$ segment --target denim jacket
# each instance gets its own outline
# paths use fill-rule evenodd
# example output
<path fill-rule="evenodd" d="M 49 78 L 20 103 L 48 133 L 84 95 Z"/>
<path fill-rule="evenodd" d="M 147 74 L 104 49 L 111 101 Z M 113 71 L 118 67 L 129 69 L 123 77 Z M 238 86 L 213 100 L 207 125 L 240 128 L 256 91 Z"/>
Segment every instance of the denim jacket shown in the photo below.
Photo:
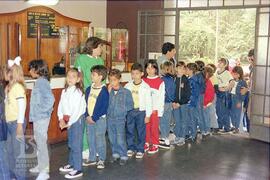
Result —
<path fill-rule="evenodd" d="M 49 119 L 51 115 L 53 109 L 54 101 L 55 101 L 50 85 L 48 80 L 43 77 L 40 77 L 36 80 L 34 88 L 32 89 L 30 103 L 30 112 L 29 114 L 30 122 L 32 122 L 40 120 Z"/>
<path fill-rule="evenodd" d="M 245 81 L 243 80 L 239 80 L 236 87 L 236 93 L 234 97 L 236 97 L 239 102 L 243 102 L 245 100 L 245 96 L 247 95 L 241 95 L 241 88 L 246 87 L 247 87 L 247 85 Z"/>
<path fill-rule="evenodd" d="M 120 87 L 120 88 L 116 94 L 115 95 L 115 90 L 112 89 L 109 96 L 109 105 L 107 113 L 107 117 L 109 123 L 109 121 L 120 122 L 124 122 L 126 119 L 127 112 L 133 109 L 134 105 L 131 92 L 129 90 L 122 87 Z"/>

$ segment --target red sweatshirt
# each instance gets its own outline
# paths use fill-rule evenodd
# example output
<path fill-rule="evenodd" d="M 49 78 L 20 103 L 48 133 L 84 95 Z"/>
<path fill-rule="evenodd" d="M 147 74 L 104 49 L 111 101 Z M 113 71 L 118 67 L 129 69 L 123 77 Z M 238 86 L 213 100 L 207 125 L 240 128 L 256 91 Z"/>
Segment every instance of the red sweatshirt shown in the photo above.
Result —
<path fill-rule="evenodd" d="M 215 92 L 214 87 L 211 81 L 209 80 L 211 79 L 207 79 L 206 82 L 206 87 L 204 97 L 204 106 L 205 106 L 210 103 L 214 100 Z"/>

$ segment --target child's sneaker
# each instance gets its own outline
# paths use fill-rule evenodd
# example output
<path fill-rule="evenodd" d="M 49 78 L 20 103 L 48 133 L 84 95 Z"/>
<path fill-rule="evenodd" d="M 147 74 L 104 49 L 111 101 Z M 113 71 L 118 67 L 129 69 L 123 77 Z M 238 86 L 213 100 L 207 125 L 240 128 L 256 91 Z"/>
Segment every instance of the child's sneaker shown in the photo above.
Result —
<path fill-rule="evenodd" d="M 160 142 L 159 147 L 165 149 L 170 149 L 170 143 L 169 139 L 165 139 L 164 142 L 165 143 L 161 143 Z"/>
<path fill-rule="evenodd" d="M 161 138 L 159 138 L 159 144 L 164 144 L 165 143 L 165 139 Z"/>
<path fill-rule="evenodd" d="M 82 166 L 86 167 L 95 165 L 98 163 L 95 161 L 86 160 L 88 161 L 84 161 L 82 165 Z"/>
<path fill-rule="evenodd" d="M 120 159 L 119 165 L 120 164 L 122 166 L 126 165 L 127 161 L 126 159 Z"/>
<path fill-rule="evenodd" d="M 102 160 L 98 161 L 97 165 L 97 169 L 104 169 L 105 168 L 104 161 L 100 161 Z"/>
<path fill-rule="evenodd" d="M 145 154 L 141 152 L 137 152 L 135 157 L 137 158 L 135 159 L 142 159 L 144 155 Z"/>
<path fill-rule="evenodd" d="M 238 134 L 239 132 L 239 128 L 235 128 L 233 132 L 234 134 Z"/>
<path fill-rule="evenodd" d="M 80 171 L 74 170 L 65 175 L 65 178 L 70 179 L 78 178 L 79 177 L 83 176 L 83 173 Z"/>
<path fill-rule="evenodd" d="M 149 143 L 145 143 L 144 148 L 144 152 L 147 152 L 149 149 Z"/>
<path fill-rule="evenodd" d="M 154 154 L 158 152 L 159 148 L 158 145 L 152 145 L 149 149 L 148 153 L 150 154 Z"/>
<path fill-rule="evenodd" d="M 68 164 L 69 165 L 63 166 L 65 167 L 60 167 L 59 170 L 61 172 L 70 172 L 74 170 L 72 166 Z"/>
<path fill-rule="evenodd" d="M 127 156 L 130 157 L 131 157 L 135 154 L 132 150 L 128 150 L 127 152 Z"/>
<path fill-rule="evenodd" d="M 34 173 L 39 173 L 39 170 L 37 165 L 36 167 L 34 167 L 30 169 L 29 168 L 29 172 Z"/>

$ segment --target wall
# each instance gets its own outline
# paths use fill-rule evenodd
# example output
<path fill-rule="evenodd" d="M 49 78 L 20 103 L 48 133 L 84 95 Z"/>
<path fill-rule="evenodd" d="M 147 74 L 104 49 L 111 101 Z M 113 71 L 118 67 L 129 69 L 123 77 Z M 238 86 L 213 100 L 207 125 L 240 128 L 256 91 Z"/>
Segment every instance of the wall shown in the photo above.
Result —
<path fill-rule="evenodd" d="M 107 4 L 105 0 L 96 1 L 92 0 L 88 1 L 60 1 L 57 5 L 53 6 L 47 6 L 53 9 L 66 16 L 81 20 L 90 21 L 92 22 L 90 26 L 101 27 L 106 27 L 106 14 Z M 16 12 L 24 9 L 28 7 L 35 6 L 25 2 L 21 0 L 13 1 L 4 1 L 0 0 L 0 13 Z"/>
<path fill-rule="evenodd" d="M 107 3 L 107 27 L 110 28 L 118 28 L 119 23 L 120 24 L 125 25 L 126 27 L 129 31 L 129 60 L 136 63 L 137 57 L 137 21 L 138 11 L 141 10 L 146 10 L 150 9 L 153 10 L 157 9 L 158 10 L 163 8 L 163 0 L 149 1 L 140 0 L 136 1 L 120 1 L 108 0 Z"/>

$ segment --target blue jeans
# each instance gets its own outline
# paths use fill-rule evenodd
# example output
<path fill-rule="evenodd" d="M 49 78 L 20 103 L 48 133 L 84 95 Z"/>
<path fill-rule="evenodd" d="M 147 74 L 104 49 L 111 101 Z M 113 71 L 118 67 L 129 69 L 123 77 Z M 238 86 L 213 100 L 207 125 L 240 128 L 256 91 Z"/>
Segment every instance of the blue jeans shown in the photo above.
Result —
<path fill-rule="evenodd" d="M 10 176 L 8 166 L 7 156 L 6 141 L 0 141 L 0 179 L 3 180 L 9 180 L 10 178 Z"/>
<path fill-rule="evenodd" d="M 205 124 L 204 113 L 203 105 L 204 99 L 204 95 L 200 94 L 198 99 L 199 99 L 197 108 L 198 110 L 197 126 L 199 126 L 199 128 L 202 132 L 205 128 Z"/>
<path fill-rule="evenodd" d="M 86 116 L 82 115 L 77 122 L 71 125 L 71 126 L 68 130 L 68 146 L 70 151 L 69 154 L 69 163 L 75 170 L 80 171 L 82 170 L 82 158 L 83 140 L 83 133 L 85 117 Z"/>
<path fill-rule="evenodd" d="M 216 112 L 218 119 L 217 118 L 219 129 L 222 129 L 223 128 L 223 126 L 225 131 L 229 131 L 230 129 L 230 122 L 229 111 L 230 113 L 229 109 L 226 104 L 226 100 L 224 98 L 217 96 L 216 107 Z"/>
<path fill-rule="evenodd" d="M 11 178 L 16 178 L 14 179 L 22 180 L 26 179 L 26 173 L 25 154 L 25 141 L 24 136 L 20 138 L 16 138 L 17 121 L 13 121 L 15 122 L 8 122 L 7 125 L 8 129 L 7 142 L 7 146 L 8 158 L 10 174 Z"/>
<path fill-rule="evenodd" d="M 172 115 L 172 103 L 165 103 L 164 107 L 164 111 L 163 115 L 160 119 L 160 130 L 161 138 L 167 138 L 169 137 L 170 129 L 170 123 Z"/>
<path fill-rule="evenodd" d="M 193 139 L 196 138 L 197 132 L 197 123 L 199 120 L 199 112 L 197 107 L 193 107 L 189 106 L 188 108 L 189 114 L 189 120 L 187 124 L 188 124 L 187 127 L 188 136 L 189 134 Z"/>
<path fill-rule="evenodd" d="M 188 121 L 190 120 L 189 118 L 189 114 L 188 105 L 186 104 L 182 105 L 177 109 L 174 109 L 173 112 L 174 117 L 175 121 L 175 126 L 174 131 L 176 138 L 186 138 L 184 137 L 188 134 L 187 131 Z"/>
<path fill-rule="evenodd" d="M 133 110 L 127 114 L 127 127 L 126 131 L 127 145 L 129 150 L 140 152 L 144 153 L 144 148 L 146 132 L 145 117 L 146 116 L 145 111 Z M 135 144 L 135 134 L 137 131 L 137 144 Z"/>
<path fill-rule="evenodd" d="M 230 111 L 230 115 L 232 123 L 232 124 L 235 128 L 239 128 L 241 118 L 242 108 L 242 102 L 237 99 L 235 95 L 232 95 L 232 107 Z M 241 103 L 241 107 L 239 109 L 237 106 L 238 103 Z"/>
<path fill-rule="evenodd" d="M 127 154 L 127 150 L 126 143 L 125 138 L 126 140 L 125 133 L 125 123 L 124 119 L 123 121 L 112 122 L 115 120 L 109 119 L 108 120 L 108 133 L 111 146 L 112 150 L 112 156 L 115 158 L 122 158 L 120 159 L 126 160 L 128 159 Z"/>
<path fill-rule="evenodd" d="M 97 152 L 99 154 L 99 158 L 101 161 L 105 161 L 106 159 L 106 141 L 105 137 L 106 129 L 106 119 L 105 117 L 101 117 L 95 124 L 87 124 L 88 146 L 89 144 L 89 160 L 92 161 L 96 161 L 96 156 Z"/>
<path fill-rule="evenodd" d="M 210 132 L 210 114 L 211 106 L 204 108 L 203 112 L 204 118 L 203 117 L 204 121 L 204 129 L 202 129 L 202 132 L 205 133 Z"/>

